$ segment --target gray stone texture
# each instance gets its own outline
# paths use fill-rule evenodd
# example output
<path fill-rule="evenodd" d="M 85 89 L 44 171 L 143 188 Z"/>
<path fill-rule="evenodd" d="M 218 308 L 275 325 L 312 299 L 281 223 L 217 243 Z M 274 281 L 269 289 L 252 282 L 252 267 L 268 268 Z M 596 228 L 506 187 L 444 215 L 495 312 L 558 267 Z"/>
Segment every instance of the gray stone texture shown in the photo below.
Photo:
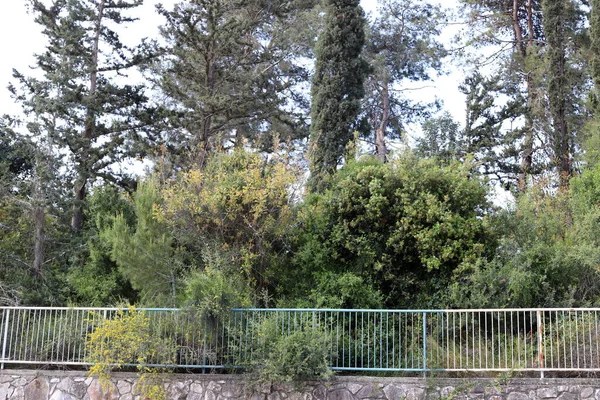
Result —
<path fill-rule="evenodd" d="M 184 375 L 172 374 L 163 376 L 168 400 L 401 400 L 600 400 L 600 380 L 590 379 L 512 379 L 507 382 L 491 379 L 469 378 L 462 379 L 416 378 L 337 377 L 328 382 L 305 382 L 298 384 L 258 384 L 241 375 Z M 6 370 L 0 372 L 0 400 L 144 400 L 136 393 L 137 375 L 129 373 L 116 373 L 108 388 L 102 388 L 97 380 L 86 376 L 85 372 Z"/>

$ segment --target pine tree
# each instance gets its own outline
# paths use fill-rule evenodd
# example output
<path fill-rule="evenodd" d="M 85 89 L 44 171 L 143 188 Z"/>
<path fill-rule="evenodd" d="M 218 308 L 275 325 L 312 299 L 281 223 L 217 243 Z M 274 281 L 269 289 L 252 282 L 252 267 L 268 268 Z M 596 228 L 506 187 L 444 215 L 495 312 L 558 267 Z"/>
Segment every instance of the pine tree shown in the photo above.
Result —
<path fill-rule="evenodd" d="M 590 27 L 589 31 L 591 43 L 590 49 L 591 53 L 590 67 L 592 79 L 594 84 L 596 93 L 594 99 L 596 111 L 600 106 L 600 27 L 600 0 L 591 0 L 591 7 L 589 23 L 590 21 Z"/>
<path fill-rule="evenodd" d="M 427 81 L 431 79 L 434 72 L 441 70 L 441 60 L 446 54 L 445 47 L 435 39 L 440 33 L 442 14 L 439 7 L 417 1 L 384 0 L 380 2 L 379 17 L 370 24 L 364 56 L 370 64 L 371 70 L 365 86 L 367 92 L 364 100 L 363 113 L 369 127 L 368 132 L 370 138 L 374 138 L 375 152 L 382 161 L 386 160 L 388 152 L 386 138 L 400 138 L 404 124 L 413 122 L 428 115 L 435 103 L 426 104 L 412 100 L 402 92 L 401 85 L 410 82 Z"/>
<path fill-rule="evenodd" d="M 325 184 L 326 176 L 334 172 L 342 159 L 347 145 L 351 140 L 360 108 L 360 101 L 364 94 L 364 81 L 369 67 L 361 56 L 365 40 L 365 17 L 358 0 L 328 0 L 324 30 L 319 37 L 316 49 L 315 73 L 312 80 L 311 129 L 311 145 L 310 153 L 311 185 L 313 190 L 322 190 Z"/>
<path fill-rule="evenodd" d="M 569 6 L 570 0 L 543 0 L 542 5 L 544 16 L 544 32 L 548 43 L 547 58 L 549 71 L 548 84 L 548 97 L 550 112 L 552 117 L 553 131 L 550 137 L 553 150 L 553 160 L 557 168 L 559 176 L 559 186 L 563 189 L 567 187 L 572 173 L 571 146 L 572 142 L 567 121 L 568 115 L 567 103 L 569 99 L 571 90 L 568 72 L 566 48 L 567 48 L 567 33 Z"/>
<path fill-rule="evenodd" d="M 525 124 L 514 129 L 506 130 L 507 134 L 495 139 L 498 144 L 497 148 L 488 150 L 495 153 L 510 153 L 510 158 L 514 158 L 514 152 L 518 153 L 518 159 L 502 159 L 495 157 L 499 163 L 505 164 L 508 168 L 497 172 L 515 182 L 520 191 L 525 189 L 528 177 L 540 172 L 540 166 L 535 162 L 540 148 L 539 143 L 535 143 L 537 137 L 545 135 L 543 131 L 545 116 L 541 106 L 544 95 L 541 82 L 543 71 L 543 62 L 539 56 L 544 42 L 542 23 L 543 18 L 541 0 L 483 0 L 479 1 L 461 0 L 468 10 L 469 27 L 466 33 L 466 39 L 477 47 L 489 45 L 498 46 L 490 59 L 484 58 L 482 63 L 493 63 L 499 66 L 494 72 L 493 80 L 503 80 L 505 86 L 512 86 L 510 103 L 523 105 L 517 109 L 513 107 L 512 112 L 508 113 L 506 107 L 502 107 L 500 112 L 495 116 L 493 124 L 502 124 L 501 114 L 509 118 L 504 122 L 511 122 L 522 117 Z M 471 61 L 478 66 L 482 61 L 480 52 Z"/>
<path fill-rule="evenodd" d="M 299 91 L 294 90 L 298 84 L 308 81 L 308 72 L 297 63 L 297 59 L 308 54 L 313 44 L 310 32 L 315 21 L 313 13 L 315 0 L 277 0 L 267 3 L 257 0 L 196 0 L 176 4 L 172 11 L 158 8 L 167 21 L 160 31 L 168 44 L 163 61 L 158 66 L 158 85 L 170 101 L 172 116 L 167 148 L 172 157 L 186 152 L 193 165 L 202 167 L 212 152 L 231 143 L 241 147 L 245 136 L 253 146 L 269 151 L 276 132 L 283 141 L 307 136 L 307 131 L 304 120 L 303 99 Z"/>
<path fill-rule="evenodd" d="M 28 77 L 15 70 L 14 75 L 22 88 L 11 87 L 12 92 L 21 103 L 26 114 L 37 118 L 37 131 L 47 136 L 57 145 L 69 154 L 68 165 L 73 176 L 73 194 L 71 228 L 77 232 L 83 227 L 85 202 L 89 186 L 96 178 L 100 177 L 110 182 L 117 182 L 120 178 L 109 168 L 114 164 L 135 154 L 138 136 L 148 117 L 148 110 L 143 107 L 146 100 L 143 85 L 120 84 L 130 69 L 143 60 L 142 53 L 123 44 L 114 28 L 120 24 L 135 21 L 126 12 L 142 4 L 142 0 L 53 0 L 49 6 L 39 0 L 30 0 L 36 22 L 41 25 L 48 44 L 44 52 L 37 55 L 34 69 L 38 71 L 40 78 Z"/>

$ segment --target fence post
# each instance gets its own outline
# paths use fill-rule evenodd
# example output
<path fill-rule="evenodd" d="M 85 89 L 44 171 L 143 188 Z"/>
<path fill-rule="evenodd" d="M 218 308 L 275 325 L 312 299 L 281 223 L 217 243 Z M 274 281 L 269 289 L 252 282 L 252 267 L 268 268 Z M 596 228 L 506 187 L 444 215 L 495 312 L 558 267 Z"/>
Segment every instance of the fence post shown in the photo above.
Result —
<path fill-rule="evenodd" d="M 543 334 L 543 323 L 542 319 L 543 319 L 542 311 L 538 310 L 536 314 L 537 318 L 537 325 L 538 347 L 538 364 L 540 369 L 545 367 L 544 357 Z M 544 372 L 542 369 L 540 372 L 540 378 L 544 378 Z"/>
<path fill-rule="evenodd" d="M 427 325 L 427 316 L 426 318 L 427 313 L 423 311 L 423 326 L 422 330 L 423 350 L 423 377 L 426 378 L 427 366 L 427 344 L 426 337 L 427 331 L 426 333 Z"/>
<path fill-rule="evenodd" d="M 0 366 L 0 369 L 4 369 L 4 362 L 6 354 L 7 339 L 8 333 L 9 318 L 10 314 L 10 309 L 6 309 L 6 317 L 4 323 L 4 333 L 3 337 L 2 356 L 2 362 Z"/>

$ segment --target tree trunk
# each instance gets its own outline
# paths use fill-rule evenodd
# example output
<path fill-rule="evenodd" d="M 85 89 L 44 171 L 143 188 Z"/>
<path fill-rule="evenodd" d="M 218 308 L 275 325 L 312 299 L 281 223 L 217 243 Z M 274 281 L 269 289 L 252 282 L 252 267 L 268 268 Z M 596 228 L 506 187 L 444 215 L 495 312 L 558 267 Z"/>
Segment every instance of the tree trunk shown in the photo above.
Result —
<path fill-rule="evenodd" d="M 376 148 L 376 154 L 379 159 L 383 162 L 387 162 L 387 156 L 389 152 L 386 145 L 385 140 L 385 132 L 388 124 L 390 112 L 389 84 L 387 76 L 382 83 L 382 89 L 381 93 L 382 99 L 382 106 L 381 119 L 378 127 L 376 130 L 375 144 Z"/>
<path fill-rule="evenodd" d="M 30 274 L 34 280 L 39 278 L 42 274 L 43 265 L 45 257 L 45 216 L 44 197 L 39 176 L 35 179 L 37 179 L 35 191 L 32 207 L 32 216 L 34 224 L 34 257 L 32 265 L 31 264 Z"/>

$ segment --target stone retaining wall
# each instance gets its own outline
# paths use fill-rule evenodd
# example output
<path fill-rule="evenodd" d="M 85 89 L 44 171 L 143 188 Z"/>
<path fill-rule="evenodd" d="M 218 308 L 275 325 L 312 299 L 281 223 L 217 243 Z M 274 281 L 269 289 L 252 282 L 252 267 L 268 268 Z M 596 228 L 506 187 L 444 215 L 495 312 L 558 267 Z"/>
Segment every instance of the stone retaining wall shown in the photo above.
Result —
<path fill-rule="evenodd" d="M 383 378 L 367 377 L 337 377 L 327 382 L 309 382 L 298 385 L 257 385 L 240 375 L 209 375 L 173 374 L 164 376 L 168 400 L 360 400 L 364 399 L 409 400 L 600 400 L 600 379 L 514 379 L 503 381 L 492 379 Z M 137 375 L 125 373 L 115 373 L 108 392 L 102 389 L 97 380 L 85 377 L 85 372 L 14 370 L 2 370 L 0 374 L 0 400 L 142 400 L 136 393 Z"/>

